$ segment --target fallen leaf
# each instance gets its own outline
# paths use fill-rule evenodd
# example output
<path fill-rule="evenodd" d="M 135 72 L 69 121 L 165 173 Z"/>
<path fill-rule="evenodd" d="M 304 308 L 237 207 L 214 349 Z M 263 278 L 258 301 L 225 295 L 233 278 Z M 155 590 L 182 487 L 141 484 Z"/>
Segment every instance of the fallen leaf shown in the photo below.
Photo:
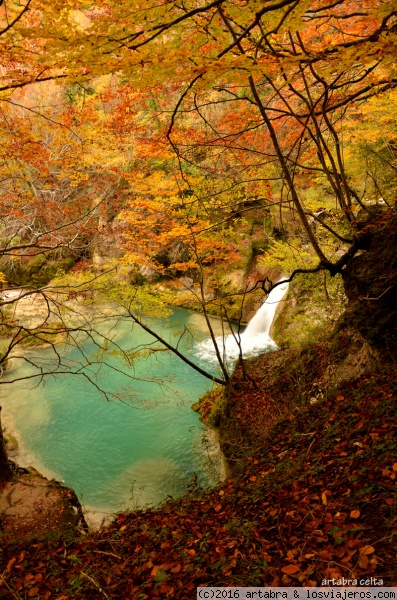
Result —
<path fill-rule="evenodd" d="M 5 570 L 6 573 L 9 573 L 13 567 L 16 562 L 17 559 L 14 557 L 8 561 L 7 566 Z"/>
<path fill-rule="evenodd" d="M 178 563 L 178 564 L 171 568 L 171 572 L 175 574 L 180 572 L 182 567 L 181 564 Z"/>
<path fill-rule="evenodd" d="M 222 505 L 220 504 L 215 507 L 215 512 L 217 512 L 221 511 L 222 507 Z"/>
<path fill-rule="evenodd" d="M 375 548 L 374 547 L 369 545 L 362 546 L 364 547 L 359 548 L 359 553 L 365 555 L 369 555 L 375 552 Z"/>
<path fill-rule="evenodd" d="M 33 587 L 35 588 L 31 588 L 28 593 L 28 597 L 31 598 L 37 595 L 39 591 L 39 588 L 37 587 Z"/>
<path fill-rule="evenodd" d="M 369 559 L 367 555 L 361 554 L 358 561 L 358 566 L 363 569 L 367 569 L 369 561 Z"/>
<path fill-rule="evenodd" d="M 194 549 L 191 549 L 187 550 L 187 553 L 192 556 L 193 556 L 197 553 L 196 552 Z"/>
<path fill-rule="evenodd" d="M 350 517 L 354 519 L 355 519 L 359 518 L 361 513 L 360 512 L 357 508 L 356 510 L 352 510 L 350 513 Z"/>
<path fill-rule="evenodd" d="M 328 504 L 328 501 L 326 492 L 323 492 L 321 496 L 323 504 L 326 505 Z"/>
<path fill-rule="evenodd" d="M 298 572 L 300 570 L 298 566 L 290 564 L 286 566 L 281 569 L 282 572 L 288 574 L 294 574 Z"/>

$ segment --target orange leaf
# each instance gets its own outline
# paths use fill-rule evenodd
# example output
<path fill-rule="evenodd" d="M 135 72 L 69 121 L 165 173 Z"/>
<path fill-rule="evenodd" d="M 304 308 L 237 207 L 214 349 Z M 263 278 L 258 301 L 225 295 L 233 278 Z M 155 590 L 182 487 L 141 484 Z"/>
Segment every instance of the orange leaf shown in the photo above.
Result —
<path fill-rule="evenodd" d="M 178 564 L 170 569 L 172 573 L 174 573 L 175 574 L 180 572 L 182 567 L 181 568 L 181 564 L 178 563 Z"/>
<path fill-rule="evenodd" d="M 356 509 L 357 510 L 352 510 L 350 513 L 350 517 L 354 519 L 355 519 L 359 518 L 361 513 L 360 512 L 360 511 Z"/>
<path fill-rule="evenodd" d="M 194 549 L 191 549 L 187 550 L 187 553 L 192 556 L 193 556 L 197 553 L 196 552 Z"/>
<path fill-rule="evenodd" d="M 292 574 L 296 573 L 300 570 L 298 566 L 296 565 L 291 564 L 286 566 L 281 569 L 282 572 L 288 574 Z"/>
<path fill-rule="evenodd" d="M 16 557 L 12 558 L 8 561 L 7 566 L 5 570 L 6 573 L 9 573 L 13 567 L 16 562 L 17 559 L 15 558 Z"/>
<path fill-rule="evenodd" d="M 215 511 L 218 512 L 222 509 L 222 505 L 220 504 L 215 507 Z"/>
<path fill-rule="evenodd" d="M 39 591 L 39 588 L 37 587 L 33 587 L 35 588 L 31 588 L 28 593 L 28 597 L 33 597 L 37 595 Z"/>
<path fill-rule="evenodd" d="M 326 505 L 328 504 L 328 501 L 326 492 L 323 492 L 321 496 L 323 504 Z"/>
<path fill-rule="evenodd" d="M 361 554 L 358 561 L 358 566 L 363 569 L 367 569 L 369 561 L 368 556 Z"/>
<path fill-rule="evenodd" d="M 362 554 L 367 555 L 371 554 L 375 552 L 375 548 L 373 546 L 367 545 L 365 546 L 364 546 L 359 549 L 359 553 Z"/>
<path fill-rule="evenodd" d="M 395 472 L 397 472 L 397 463 L 394 463 L 392 466 L 392 470 Z"/>

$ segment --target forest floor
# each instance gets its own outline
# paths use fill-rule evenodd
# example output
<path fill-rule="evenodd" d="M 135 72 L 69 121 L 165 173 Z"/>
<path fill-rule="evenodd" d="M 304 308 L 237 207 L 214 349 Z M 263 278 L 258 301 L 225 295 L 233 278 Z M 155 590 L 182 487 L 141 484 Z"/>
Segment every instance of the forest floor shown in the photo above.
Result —
<path fill-rule="evenodd" d="M 296 371 L 276 368 L 277 382 L 272 380 L 270 363 L 283 352 L 265 355 L 250 363 L 250 374 L 257 387 L 244 381 L 239 370 L 235 374 L 232 404 L 233 420 L 244 433 L 247 447 L 237 447 L 239 458 L 229 479 L 212 490 L 191 489 L 183 498 L 168 501 L 158 508 L 118 515 L 106 528 L 88 534 L 47 532 L 35 539 L 3 537 L 0 558 L 0 596 L 6 598 L 52 600 L 115 598 L 120 599 L 193 599 L 197 586 L 233 585 L 248 586 L 264 585 L 313 586 L 333 579 L 337 586 L 347 579 L 364 586 L 382 581 L 384 585 L 397 585 L 397 401 L 397 369 L 393 361 L 366 372 L 354 380 L 341 382 L 337 388 L 325 388 L 320 385 L 321 362 L 328 350 L 327 344 L 315 344 L 310 354 L 301 358 L 311 376 L 304 381 L 296 379 Z"/>

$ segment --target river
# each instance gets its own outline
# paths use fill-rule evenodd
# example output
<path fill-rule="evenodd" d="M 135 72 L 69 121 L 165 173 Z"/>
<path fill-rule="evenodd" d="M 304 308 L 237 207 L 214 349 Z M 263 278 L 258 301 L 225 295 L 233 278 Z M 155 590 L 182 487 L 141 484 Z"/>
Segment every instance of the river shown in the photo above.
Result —
<path fill-rule="evenodd" d="M 59 347 L 64 364 L 76 371 L 85 363 L 95 363 L 83 368 L 95 385 L 81 375 L 50 375 L 39 384 L 36 378 L 0 386 L 0 402 L 3 407 L 5 429 L 17 435 L 20 445 L 19 463 L 32 465 L 45 475 L 63 481 L 75 490 L 86 511 L 100 514 L 157 504 L 169 495 L 179 496 L 196 474 L 200 485 L 211 486 L 223 476 L 224 468 L 216 439 L 199 421 L 191 406 L 212 384 L 169 351 L 156 351 L 135 360 L 133 365 L 125 366 L 116 355 L 116 346 L 112 347 L 105 364 L 98 359 L 98 350 L 93 341 L 85 340 L 81 347 Z M 183 309 L 175 309 L 167 319 L 151 320 L 150 325 L 175 345 L 183 328 L 189 329 L 179 346 L 181 351 L 192 357 L 195 347 L 208 336 L 203 316 Z M 106 325 L 101 324 L 102 332 L 122 349 L 141 347 L 154 341 L 150 335 L 128 321 L 110 319 Z M 25 359 L 33 362 L 48 370 L 55 361 L 51 348 L 24 351 L 24 359 L 16 361 L 6 378 L 28 377 L 37 372 Z M 96 386 L 106 393 L 116 393 L 118 397 L 107 401 Z M 220 333 L 220 322 L 213 318 L 214 331 Z M 216 372 L 215 368 L 201 360 L 201 366 Z"/>
<path fill-rule="evenodd" d="M 156 505 L 168 496 L 180 496 L 193 479 L 201 486 L 212 486 L 225 476 L 224 462 L 215 435 L 201 424 L 191 405 L 212 386 L 211 382 L 163 347 L 138 325 L 104 310 L 96 326 L 97 336 L 82 338 L 78 333 L 75 343 L 56 345 L 57 357 L 52 348 L 24 349 L 19 358 L 12 358 L 12 367 L 2 380 L 0 394 L 5 430 L 17 436 L 20 449 L 17 461 L 23 465 L 32 465 L 46 476 L 58 479 L 74 489 L 87 513 L 105 516 L 117 511 Z M 149 320 L 150 327 L 206 371 L 219 376 L 214 350 L 203 316 L 184 309 L 173 309 L 169 317 Z M 284 285 L 274 289 L 241 335 L 225 330 L 219 320 L 211 319 L 213 330 L 221 349 L 227 356 L 230 369 L 241 351 L 247 356 L 278 349 L 269 334 L 275 312 L 288 287 Z M 54 373 L 41 379 L 36 376 L 41 371 Z M 6 384 L 18 377 L 22 381 Z"/>

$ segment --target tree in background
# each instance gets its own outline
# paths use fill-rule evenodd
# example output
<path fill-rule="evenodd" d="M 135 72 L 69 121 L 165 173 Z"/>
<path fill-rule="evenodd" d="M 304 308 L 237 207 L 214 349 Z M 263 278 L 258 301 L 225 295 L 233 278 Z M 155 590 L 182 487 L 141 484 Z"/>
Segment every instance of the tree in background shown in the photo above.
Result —
<path fill-rule="evenodd" d="M 363 2 L 286 0 L 279 2 L 235 2 L 216 0 L 208 3 L 151 2 L 143 7 L 131 2 L 116 7 L 110 3 L 90 13 L 90 24 L 74 44 L 84 56 L 89 74 L 114 72 L 130 80 L 131 85 L 145 94 L 155 94 L 159 112 L 167 117 L 162 134 L 171 143 L 179 163 L 182 181 L 196 194 L 197 203 L 204 202 L 189 181 L 189 169 L 212 180 L 214 196 L 231 184 L 240 188 L 246 201 L 263 197 L 271 204 L 265 183 L 270 183 L 281 209 L 299 222 L 316 256 L 312 269 L 339 272 L 361 245 L 356 232 L 356 209 L 366 210 L 361 181 L 368 169 L 346 161 L 344 129 L 363 101 L 390 91 L 395 87 L 396 10 L 392 2 L 370 0 Z M 333 206 L 338 211 L 335 224 L 326 222 L 318 213 Z M 335 240 L 341 242 L 345 250 L 342 255 L 335 252 Z M 321 190 L 322 197 L 313 200 L 313 185 Z"/>

